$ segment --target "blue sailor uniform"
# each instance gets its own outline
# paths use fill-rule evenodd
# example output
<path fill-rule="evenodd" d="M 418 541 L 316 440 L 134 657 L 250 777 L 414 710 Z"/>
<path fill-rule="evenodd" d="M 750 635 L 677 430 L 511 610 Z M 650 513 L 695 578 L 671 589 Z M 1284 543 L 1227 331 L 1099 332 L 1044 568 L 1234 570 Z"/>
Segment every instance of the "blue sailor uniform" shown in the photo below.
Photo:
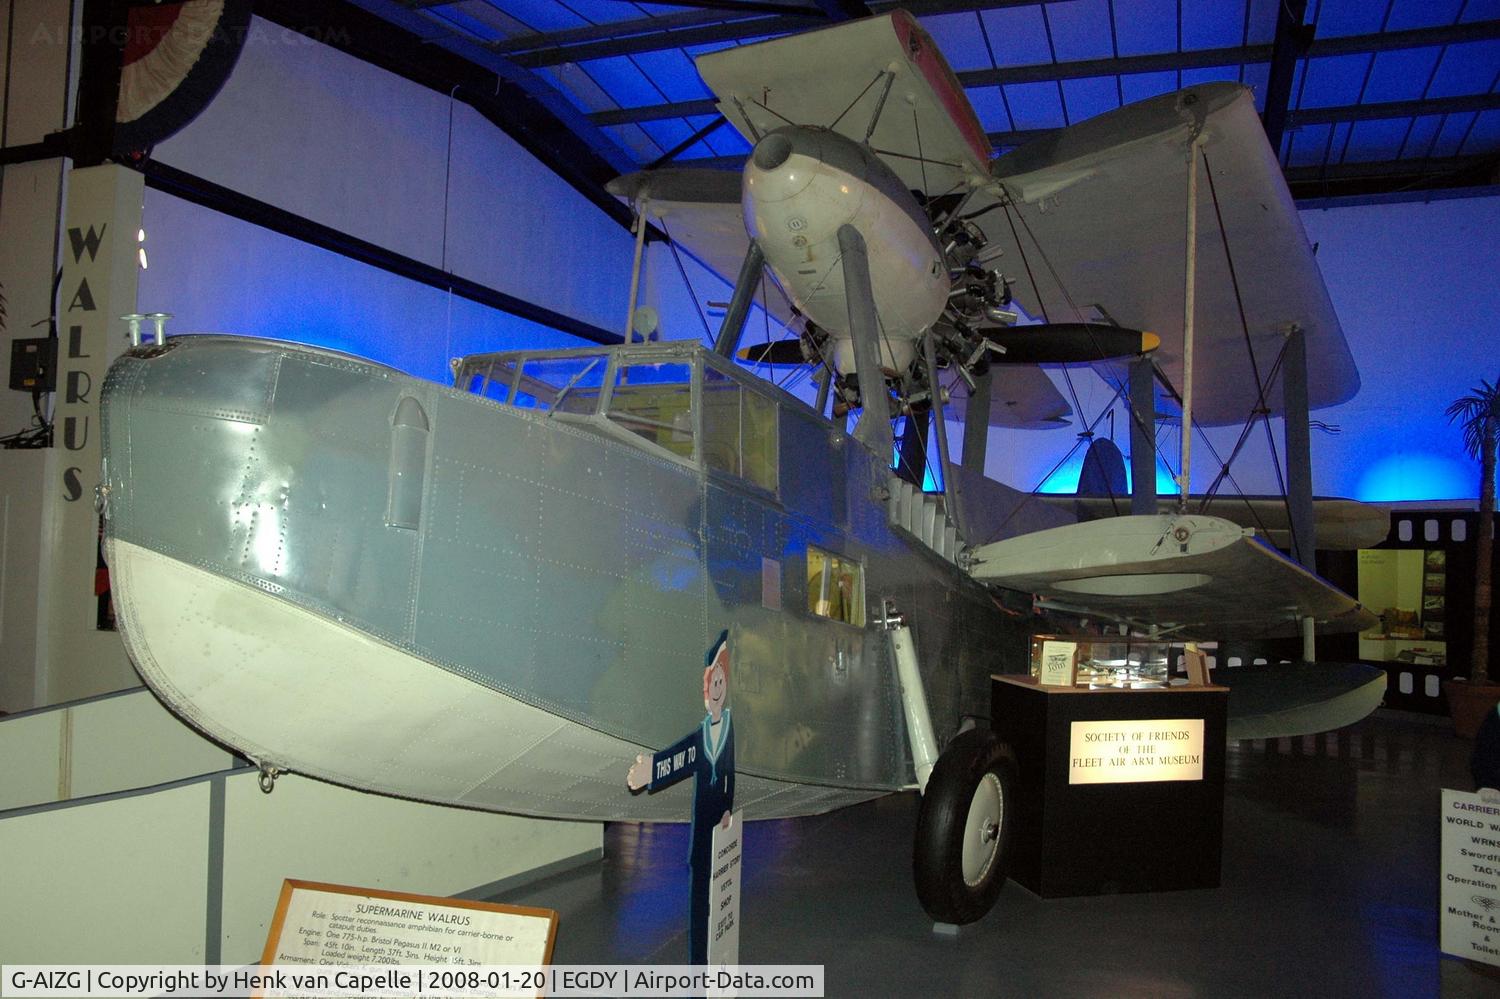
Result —
<path fill-rule="evenodd" d="M 699 727 L 681 740 L 652 755 L 650 791 L 670 786 L 690 777 L 694 777 L 694 799 L 689 859 L 692 882 L 690 903 L 689 944 L 691 964 L 707 964 L 708 900 L 712 868 L 712 831 L 726 812 L 733 812 L 735 771 L 734 742 L 730 709 L 722 711 L 722 721 L 716 744 L 711 735 L 711 717 L 707 714 Z"/>

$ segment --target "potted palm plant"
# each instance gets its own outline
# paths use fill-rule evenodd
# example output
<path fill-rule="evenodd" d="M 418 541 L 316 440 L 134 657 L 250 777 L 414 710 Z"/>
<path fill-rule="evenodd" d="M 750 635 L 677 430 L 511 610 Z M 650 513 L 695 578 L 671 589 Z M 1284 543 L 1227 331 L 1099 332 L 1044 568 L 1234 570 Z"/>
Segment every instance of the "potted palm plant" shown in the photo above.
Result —
<path fill-rule="evenodd" d="M 1500 703 L 1500 685 L 1490 681 L 1489 629 L 1491 608 L 1497 442 L 1500 437 L 1500 379 L 1495 383 L 1481 380 L 1478 387 L 1449 405 L 1446 412 L 1450 422 L 1461 426 L 1467 451 L 1481 462 L 1479 525 L 1477 538 L 1472 651 L 1467 681 L 1455 679 L 1443 684 L 1458 735 L 1472 738 L 1487 712 Z"/>

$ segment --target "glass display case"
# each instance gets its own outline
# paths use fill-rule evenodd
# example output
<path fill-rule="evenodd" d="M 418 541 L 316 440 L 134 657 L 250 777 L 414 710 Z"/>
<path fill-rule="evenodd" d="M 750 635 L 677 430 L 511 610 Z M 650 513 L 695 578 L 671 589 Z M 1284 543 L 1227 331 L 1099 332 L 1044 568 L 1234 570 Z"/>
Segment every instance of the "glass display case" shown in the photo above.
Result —
<path fill-rule="evenodd" d="M 1160 688 L 1168 685 L 1173 644 L 1166 641 L 1137 637 L 1114 637 L 1034 635 L 1031 642 L 1030 671 L 1033 677 L 1039 677 L 1043 644 L 1049 642 L 1075 643 L 1078 651 L 1075 686 L 1090 688 L 1139 689 Z"/>

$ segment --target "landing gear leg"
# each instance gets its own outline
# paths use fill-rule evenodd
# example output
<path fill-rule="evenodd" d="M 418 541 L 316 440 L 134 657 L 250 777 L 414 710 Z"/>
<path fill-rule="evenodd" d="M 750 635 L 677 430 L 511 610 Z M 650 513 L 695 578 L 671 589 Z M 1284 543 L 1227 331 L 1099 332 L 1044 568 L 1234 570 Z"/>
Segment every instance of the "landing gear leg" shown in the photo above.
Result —
<path fill-rule="evenodd" d="M 914 874 L 918 897 L 925 911 L 937 922 L 961 925 L 977 921 L 991 909 L 1006 879 L 1016 761 L 1010 749 L 988 731 L 975 728 L 959 734 L 941 754 L 927 784 L 919 811 L 913 857 Z"/>
<path fill-rule="evenodd" d="M 922 793 L 913 852 L 913 869 L 918 897 L 925 911 L 940 924 L 963 925 L 979 920 L 991 909 L 1006 878 L 1016 766 L 1013 752 L 987 729 L 971 728 L 960 733 L 938 754 L 910 627 L 889 599 L 885 601 L 876 623 L 888 632 L 892 645 L 917 784 Z"/>

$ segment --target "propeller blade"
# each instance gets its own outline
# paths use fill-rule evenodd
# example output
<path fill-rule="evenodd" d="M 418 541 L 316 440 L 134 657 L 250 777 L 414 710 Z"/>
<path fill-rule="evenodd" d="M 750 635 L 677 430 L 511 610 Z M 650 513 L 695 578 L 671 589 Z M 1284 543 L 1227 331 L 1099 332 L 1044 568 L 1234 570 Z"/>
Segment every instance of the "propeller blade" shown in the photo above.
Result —
<path fill-rule="evenodd" d="M 1160 345 L 1160 339 L 1155 334 L 1103 324 L 1087 323 L 1054 323 L 1011 327 L 986 328 L 982 333 L 988 340 L 1005 348 L 1005 354 L 991 357 L 992 364 L 1085 364 L 1116 358 L 1134 356 L 1154 350 Z"/>

